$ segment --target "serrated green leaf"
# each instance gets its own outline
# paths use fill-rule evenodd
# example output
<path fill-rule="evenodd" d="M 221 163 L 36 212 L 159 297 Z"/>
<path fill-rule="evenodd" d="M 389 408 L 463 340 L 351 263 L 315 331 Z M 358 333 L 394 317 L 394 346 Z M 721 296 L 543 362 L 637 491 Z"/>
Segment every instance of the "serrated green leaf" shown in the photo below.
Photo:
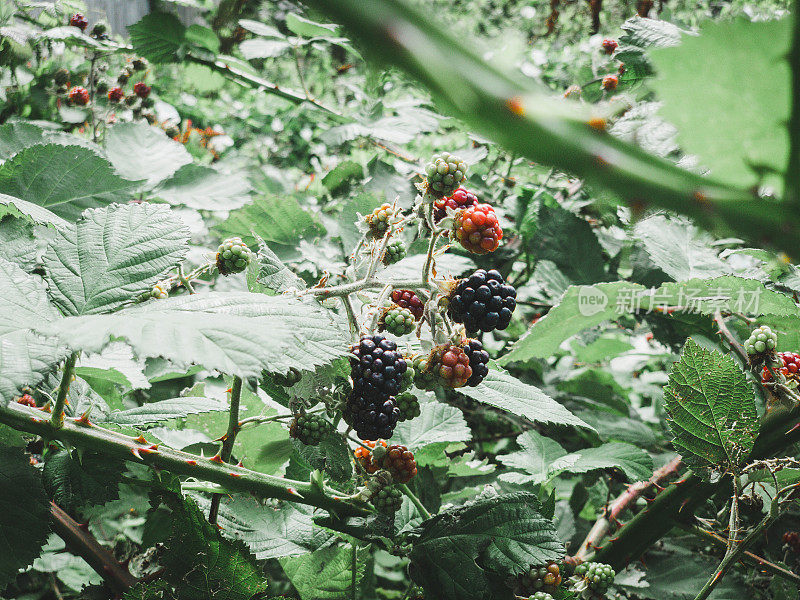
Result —
<path fill-rule="evenodd" d="M 527 474 L 521 477 L 515 473 L 508 473 L 501 475 L 501 479 L 511 480 L 520 483 L 525 482 L 540 483 L 547 480 L 550 473 L 550 465 L 556 460 L 566 455 L 566 451 L 555 441 L 540 434 L 534 430 L 530 430 L 517 437 L 517 443 L 521 445 L 523 450 L 499 456 L 498 459 L 507 467 L 523 471 Z M 504 475 L 514 475 L 508 478 Z"/>
<path fill-rule="evenodd" d="M 228 403 L 214 398 L 194 397 L 178 397 L 145 404 L 139 407 L 111 413 L 104 418 L 100 422 L 137 427 L 151 425 L 178 418 L 183 418 L 191 414 L 201 414 L 211 412 L 228 410 Z"/>
<path fill-rule="evenodd" d="M 177 215 L 164 206 L 152 204 L 116 205 L 87 211 L 73 227 L 59 228 L 44 257 L 44 263 L 51 296 L 66 315 L 77 315 L 108 312 L 146 292 L 170 269 L 174 268 L 187 252 L 189 231 Z"/>
<path fill-rule="evenodd" d="M 16 577 L 18 570 L 30 564 L 39 554 L 48 536 L 50 515 L 49 504 L 38 472 L 30 463 L 29 459 L 21 448 L 0 447 L 0 586 L 4 587 Z M 20 497 L 20 489 L 25 491 L 24 502 Z"/>
<path fill-rule="evenodd" d="M 251 287 L 251 291 L 261 291 L 265 289 L 275 293 L 281 293 L 291 288 L 302 289 L 306 287 L 305 282 L 286 266 L 263 240 L 259 240 L 259 250 L 255 261 L 250 262 L 254 267 L 255 275 L 253 284 L 257 289 Z"/>
<path fill-rule="evenodd" d="M 173 205 L 184 205 L 198 210 L 227 211 L 239 208 L 249 202 L 252 188 L 246 177 L 241 173 L 231 174 L 223 173 L 211 167 L 193 164 L 185 164 L 169 179 L 163 183 L 155 193 L 159 197 Z"/>
<path fill-rule="evenodd" d="M 64 318 L 52 323 L 45 323 L 35 329 L 46 335 L 55 335 L 71 347 L 97 353 L 115 338 L 124 338 L 140 358 L 163 357 L 182 367 L 198 364 L 230 374 L 244 376 L 260 376 L 262 370 L 285 373 L 290 368 L 306 369 L 330 362 L 348 351 L 349 337 L 346 325 L 331 313 L 322 309 L 315 303 L 288 297 L 238 292 L 210 292 L 155 301 L 106 315 L 89 315 Z"/>
<path fill-rule="evenodd" d="M 66 221 L 52 212 L 36 204 L 4 194 L 0 194 L 0 217 L 7 214 L 15 217 L 27 219 L 30 222 L 41 225 L 52 225 L 63 226 L 67 224 Z"/>
<path fill-rule="evenodd" d="M 221 237 L 241 236 L 249 245 L 256 242 L 254 234 L 267 242 L 273 242 L 294 247 L 300 239 L 322 234 L 324 230 L 314 217 L 302 208 L 295 198 L 288 196 L 277 197 L 257 196 L 252 203 L 232 212 L 227 220 L 213 228 Z"/>
<path fill-rule="evenodd" d="M 415 581 L 429 593 L 442 600 L 485 600 L 501 597 L 493 594 L 489 574 L 505 579 L 525 571 L 532 566 L 562 557 L 565 551 L 556 536 L 552 521 L 541 515 L 541 504 L 536 496 L 526 493 L 517 493 L 482 499 L 458 508 L 447 510 L 424 522 L 418 529 L 419 536 L 414 543 L 411 556 Z"/>
<path fill-rule="evenodd" d="M 295 13 L 288 13 L 286 16 L 286 25 L 292 32 L 299 36 L 309 37 L 324 36 L 329 36 L 337 31 L 339 25 L 333 24 L 325 24 L 314 22 Z"/>
<path fill-rule="evenodd" d="M 717 351 L 708 350 L 689 338 L 678 361 L 674 364 L 664 394 L 668 416 L 667 422 L 674 436 L 673 444 L 684 460 L 693 470 L 706 477 L 721 471 L 737 472 L 742 461 L 752 449 L 758 426 L 754 392 L 745 375 L 732 358 Z"/>
<path fill-rule="evenodd" d="M 620 44 L 642 48 L 668 47 L 680 45 L 683 31 L 668 21 L 637 17 L 626 20 L 621 27 L 625 33 L 620 38 Z"/>
<path fill-rule="evenodd" d="M 292 440 L 293 451 L 289 468 L 293 469 L 291 477 L 297 479 L 299 474 L 302 479 L 308 480 L 311 470 L 324 471 L 333 482 L 348 482 L 352 477 L 353 469 L 350 451 L 343 437 L 333 434 L 325 437 L 318 446 L 308 446 L 296 440 Z"/>
<path fill-rule="evenodd" d="M 128 27 L 128 31 L 133 49 L 135 53 L 146 58 L 153 63 L 167 63 L 179 61 L 178 51 L 185 42 L 186 29 L 175 15 L 162 12 L 155 12 L 146 15 L 138 22 Z"/>
<path fill-rule="evenodd" d="M 610 442 L 595 448 L 585 449 L 562 456 L 553 462 L 550 466 L 550 475 L 566 472 L 579 474 L 596 470 L 618 468 L 623 472 L 630 482 L 634 482 L 646 480 L 652 476 L 653 470 L 652 460 L 646 452 L 631 444 L 616 442 Z"/>
<path fill-rule="evenodd" d="M 359 179 L 363 178 L 363 167 L 357 162 L 350 160 L 345 160 L 340 163 L 323 177 L 322 183 L 331 193 L 335 193 L 346 186 L 349 181 L 353 179 Z"/>
<path fill-rule="evenodd" d="M 355 575 L 353 571 L 353 548 L 349 546 L 341 546 L 333 545 L 309 555 L 280 559 L 280 564 L 289 579 L 298 591 L 302 600 L 346 600 L 352 597 L 351 593 L 353 578 L 358 587 L 365 577 L 366 563 L 369 557 L 369 548 L 365 547 L 357 549 Z"/>
<path fill-rule="evenodd" d="M 38 245 L 34 235 L 33 226 L 25 219 L 19 219 L 8 215 L 0 219 L 0 257 L 16 264 L 28 272 L 32 271 L 37 264 Z"/>
<path fill-rule="evenodd" d="M 121 178 L 108 161 L 89 148 L 75 145 L 47 144 L 37 144 L 24 149 L 0 166 L 0 192 L 45 207 L 61 217 L 74 221 L 84 209 L 109 203 L 113 199 L 118 200 L 138 185 L 134 182 Z"/>
<path fill-rule="evenodd" d="M 577 426 L 588 429 L 593 429 L 556 401 L 534 386 L 523 383 L 506 372 L 490 368 L 489 373 L 482 383 L 475 387 L 468 387 L 460 388 L 459 392 L 481 403 L 487 404 L 516 415 L 523 416 L 535 422 Z"/>
<path fill-rule="evenodd" d="M 102 583 L 103 578 L 95 572 L 85 560 L 67 551 L 64 541 L 56 535 L 52 534 L 43 548 L 40 556 L 33 562 L 31 569 L 38 572 L 51 574 L 72 591 L 79 592 L 85 587 Z"/>
<path fill-rule="evenodd" d="M 734 21 L 704 23 L 699 36 L 685 36 L 679 46 L 654 50 L 649 54 L 658 75 L 651 84 L 662 103 L 661 114 L 678 128 L 679 140 L 684 151 L 697 156 L 701 165 L 710 169 L 715 179 L 743 187 L 759 184 L 758 169 L 769 169 L 781 174 L 785 168 L 788 151 L 787 123 L 791 98 L 789 65 L 787 61 L 790 40 L 791 18 L 776 21 L 753 22 L 744 18 Z M 758 86 L 742 86 L 741 73 L 758 73 Z"/>
<path fill-rule="evenodd" d="M 163 496 L 173 515 L 171 536 L 166 544 L 163 563 L 166 568 L 165 577 L 176 587 L 176 597 L 180 600 L 196 600 L 200 598 L 213 598 L 217 600 L 249 600 L 255 595 L 266 591 L 267 583 L 244 544 L 223 539 L 214 525 L 210 524 L 193 500 L 169 493 Z"/>
<path fill-rule="evenodd" d="M 392 439 L 392 443 L 400 443 L 415 451 L 431 444 L 460 442 L 469 440 L 471 436 L 470 430 L 460 410 L 452 406 L 437 402 L 427 402 L 420 405 L 420 416 L 412 420 L 399 423 L 395 429 Z"/>
<path fill-rule="evenodd" d="M 167 137 L 162 129 L 142 123 L 120 123 L 110 128 L 106 138 L 106 154 L 118 173 L 130 180 L 138 180 L 146 176 L 146 186 L 150 188 L 174 175 L 193 161 L 184 145 Z M 207 168 L 197 166 L 202 170 Z"/>
<path fill-rule="evenodd" d="M 41 142 L 44 134 L 42 129 L 24 121 L 15 121 L 0 125 L 0 161 L 6 160 L 24 148 L 28 147 Z"/>
<path fill-rule="evenodd" d="M 69 512 L 83 507 L 104 503 L 119 498 L 118 485 L 125 470 L 125 461 L 110 458 L 97 452 L 87 451 L 73 454 L 65 449 L 47 456 L 42 474 L 44 486 L 49 496 L 60 506 Z"/>

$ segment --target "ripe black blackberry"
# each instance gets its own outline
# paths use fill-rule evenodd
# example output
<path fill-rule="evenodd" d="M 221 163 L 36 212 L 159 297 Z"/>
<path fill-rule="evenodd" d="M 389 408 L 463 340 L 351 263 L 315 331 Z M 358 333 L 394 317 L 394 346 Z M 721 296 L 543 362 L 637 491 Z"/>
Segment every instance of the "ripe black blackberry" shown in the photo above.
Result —
<path fill-rule="evenodd" d="M 395 403 L 393 398 L 380 398 L 372 400 L 367 398 L 361 393 L 353 391 L 348 398 L 343 414 L 344 421 L 355 430 L 358 437 L 364 440 L 376 440 L 382 438 L 386 439 L 390 438 L 400 417 L 400 412 Z"/>
<path fill-rule="evenodd" d="M 516 306 L 516 291 L 514 287 L 505 283 L 503 278 L 499 271 L 479 269 L 468 278 L 460 280 L 451 294 L 448 312 L 454 321 L 464 324 L 467 331 L 475 332 L 479 330 L 486 332 L 496 329 L 502 330 L 508 327 L 513 312 Z"/>
<path fill-rule="evenodd" d="M 469 363 L 472 370 L 472 374 L 467 381 L 466 385 L 474 387 L 481 383 L 488 373 L 489 354 L 484 350 L 481 342 L 474 339 L 468 339 L 462 346 L 462 348 L 469 358 Z"/>
<path fill-rule="evenodd" d="M 352 349 L 350 358 L 353 387 L 354 392 L 361 395 L 371 402 L 387 399 L 391 396 L 395 396 L 401 389 L 404 373 L 407 369 L 407 364 L 398 350 L 396 343 L 381 335 L 362 336 L 358 345 Z"/>

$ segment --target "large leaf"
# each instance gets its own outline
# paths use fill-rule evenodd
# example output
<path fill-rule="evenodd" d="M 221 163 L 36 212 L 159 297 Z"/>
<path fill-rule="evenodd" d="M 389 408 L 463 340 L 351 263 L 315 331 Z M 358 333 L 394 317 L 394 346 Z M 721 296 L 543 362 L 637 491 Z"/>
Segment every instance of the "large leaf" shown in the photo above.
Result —
<path fill-rule="evenodd" d="M 249 201 L 250 197 L 251 185 L 243 173 L 227 174 L 206 166 L 191 164 L 185 164 L 155 192 L 161 198 L 173 205 L 183 205 L 200 210 L 228 211 L 241 207 Z"/>
<path fill-rule="evenodd" d="M 506 596 L 495 595 L 489 576 L 506 579 L 525 571 L 533 566 L 563 557 L 564 549 L 556 535 L 552 521 L 544 517 L 541 512 L 542 507 L 536 496 L 526 493 L 517 493 L 482 499 L 461 507 L 445 511 L 423 523 L 418 530 L 419 538 L 414 542 L 411 557 L 413 565 L 412 576 L 429 593 L 440 600 L 488 600 L 492 598 L 512 597 L 509 589 Z"/>
<path fill-rule="evenodd" d="M 74 315 L 108 312 L 150 290 L 166 271 L 176 266 L 187 252 L 189 231 L 177 215 L 164 206 L 152 204 L 112 205 L 106 208 L 87 211 L 74 226 L 59 228 L 44 258 L 51 296 L 65 314 Z"/>
<path fill-rule="evenodd" d="M 61 450 L 48 456 L 42 473 L 44 485 L 49 496 L 60 506 L 66 510 L 73 511 L 88 505 L 102 504 L 119 498 L 118 485 L 125 468 L 124 460 L 110 458 L 102 454 L 90 451 L 72 453 L 67 450 Z"/>
<path fill-rule="evenodd" d="M 0 125 L 0 161 L 6 160 L 24 148 L 41 142 L 44 132 L 41 128 L 29 123 L 22 121 L 15 121 Z"/>
<path fill-rule="evenodd" d="M 175 62 L 179 61 L 178 51 L 185 42 L 186 29 L 174 14 L 162 12 L 154 12 L 146 15 L 138 22 L 128 27 L 131 43 L 135 53 L 146 58 L 154 63 L 164 63 Z"/>
<path fill-rule="evenodd" d="M 470 430 L 460 410 L 449 405 L 436 402 L 427 402 L 420 405 L 420 416 L 412 420 L 399 423 L 395 429 L 392 441 L 403 444 L 414 450 L 420 449 L 426 445 L 438 443 L 449 443 L 467 441 L 470 437 Z"/>
<path fill-rule="evenodd" d="M 124 196 L 139 184 L 119 177 L 108 161 L 89 148 L 75 145 L 40 144 L 31 146 L 18 153 L 0 167 L 0 192 L 47 208 L 63 218 L 75 220 L 84 209 L 101 205 Z"/>
<path fill-rule="evenodd" d="M 295 198 L 288 196 L 276 197 L 258 196 L 252 203 L 232 212 L 227 220 L 213 228 L 223 237 L 240 236 L 249 244 L 255 242 L 254 234 L 266 241 L 292 246 L 297 245 L 299 239 L 322 233 L 323 229 L 316 219 L 303 209 Z"/>
<path fill-rule="evenodd" d="M 39 554 L 49 534 L 49 506 L 41 481 L 41 477 L 21 448 L 0 447 L 0 587 L 4 587 L 16 577 L 18 570 L 30 564 Z M 20 496 L 24 490 L 24 498 Z"/>
<path fill-rule="evenodd" d="M 551 471 L 550 465 L 556 460 L 566 455 L 566 451 L 555 441 L 540 434 L 533 429 L 518 436 L 517 443 L 521 446 L 522 450 L 503 455 L 497 458 L 506 466 L 523 471 L 527 474 L 521 477 L 515 473 L 508 473 L 503 475 L 510 475 L 514 477 L 507 477 L 501 476 L 501 478 L 519 482 L 528 481 L 535 483 L 540 483 L 547 480 Z"/>
<path fill-rule="evenodd" d="M 621 470 L 630 482 L 635 482 L 649 479 L 653 472 L 653 463 L 651 457 L 643 450 L 631 444 L 616 442 L 609 442 L 598 447 L 581 450 L 561 457 L 554 461 L 550 466 L 551 473 L 567 472 L 572 473 L 583 473 L 597 470 L 617 468 Z"/>
<path fill-rule="evenodd" d="M 7 214 L 17 217 L 26 219 L 33 223 L 44 225 L 66 225 L 66 221 L 52 212 L 34 203 L 23 200 L 4 194 L 0 194 L 0 215 Z"/>
<path fill-rule="evenodd" d="M 506 372 L 490 368 L 489 373 L 482 383 L 475 387 L 468 387 L 460 388 L 459 392 L 479 402 L 487 404 L 519 416 L 523 416 L 535 422 L 565 425 L 571 425 L 591 429 L 591 427 L 573 414 L 559 403 L 534 386 L 523 383 Z"/>
<path fill-rule="evenodd" d="M 357 551 L 351 546 L 333 545 L 308 555 L 281 559 L 280 562 L 287 576 L 297 590 L 302 600 L 345 600 L 352 597 L 355 592 L 352 588 L 354 581 L 357 590 L 366 574 L 366 562 L 369 558 L 369 550 L 367 546 Z M 357 552 L 354 562 L 353 552 Z"/>
<path fill-rule="evenodd" d="M 192 162 L 191 156 L 184 145 L 167 137 L 163 130 L 143 123 L 120 123 L 109 130 L 106 140 L 106 154 L 118 172 L 128 179 L 137 180 L 146 177 L 146 185 L 151 187 L 169 178 L 184 166 Z"/>
<path fill-rule="evenodd" d="M 698 37 L 685 37 L 679 46 L 654 50 L 649 54 L 659 76 L 651 83 L 663 105 L 660 113 L 678 128 L 680 142 L 684 151 L 698 156 L 702 166 L 710 168 L 714 178 L 744 187 L 755 185 L 759 180 L 758 169 L 771 169 L 779 173 L 785 169 L 788 150 L 787 123 L 791 98 L 789 65 L 786 59 L 789 50 L 791 19 L 787 17 L 779 21 L 752 22 L 742 19 L 730 22 L 705 23 Z M 741 85 L 743 72 L 757 77 L 758 85 Z"/>
<path fill-rule="evenodd" d="M 39 249 L 34 233 L 33 227 L 28 220 L 7 216 L 0 219 L 0 257 L 18 265 L 27 272 L 31 272 L 36 267 Z"/>
<path fill-rule="evenodd" d="M 188 396 L 168 399 L 144 404 L 139 407 L 110 413 L 101 422 L 113 423 L 126 426 L 139 427 L 156 424 L 174 419 L 183 418 L 191 414 L 201 414 L 219 411 L 228 411 L 228 403 L 214 398 L 196 397 Z"/>
<path fill-rule="evenodd" d="M 212 292 L 207 294 L 189 295 L 150 302 L 108 315 L 90 315 L 66 318 L 36 328 L 44 334 L 57 336 L 73 348 L 98 352 L 116 337 L 125 339 L 140 358 L 161 356 L 183 367 L 198 364 L 230 374 L 245 376 L 259 376 L 263 368 L 273 372 L 286 372 L 291 367 L 306 369 L 327 363 L 347 352 L 349 339 L 346 326 L 316 304 L 284 296 L 271 297 L 261 294 Z"/>
<path fill-rule="evenodd" d="M 674 437 L 673 443 L 685 462 L 695 471 L 707 477 L 723 471 L 737 472 L 741 462 L 752 449 L 758 426 L 754 392 L 745 375 L 730 356 L 704 348 L 689 338 L 681 354 L 680 360 L 673 365 L 664 395 L 669 416 L 667 421 Z"/>

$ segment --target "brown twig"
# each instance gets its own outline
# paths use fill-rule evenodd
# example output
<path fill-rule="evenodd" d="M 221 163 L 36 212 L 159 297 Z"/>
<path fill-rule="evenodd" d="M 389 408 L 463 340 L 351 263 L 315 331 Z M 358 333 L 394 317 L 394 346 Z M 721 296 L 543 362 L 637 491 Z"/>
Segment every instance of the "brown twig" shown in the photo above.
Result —
<path fill-rule="evenodd" d="M 679 456 L 653 473 L 652 477 L 648 480 L 630 484 L 624 492 L 606 508 L 603 515 L 597 520 L 574 556 L 581 563 L 587 557 L 609 532 L 613 523 L 617 522 L 620 515 L 628 508 L 646 491 L 652 487 L 659 487 L 663 481 L 675 475 L 682 464 Z"/>
<path fill-rule="evenodd" d="M 749 357 L 747 353 L 724 322 L 724 318 L 720 310 L 714 312 L 713 320 L 717 325 L 720 335 L 726 340 L 732 351 L 736 353 L 746 366 L 750 365 Z"/>
<path fill-rule="evenodd" d="M 53 531 L 63 539 L 68 549 L 85 560 L 106 582 L 113 591 L 120 594 L 124 593 L 138 581 L 127 569 L 117 561 L 113 555 L 96 540 L 88 531 L 83 528 L 63 510 L 52 501 L 50 507 Z"/>

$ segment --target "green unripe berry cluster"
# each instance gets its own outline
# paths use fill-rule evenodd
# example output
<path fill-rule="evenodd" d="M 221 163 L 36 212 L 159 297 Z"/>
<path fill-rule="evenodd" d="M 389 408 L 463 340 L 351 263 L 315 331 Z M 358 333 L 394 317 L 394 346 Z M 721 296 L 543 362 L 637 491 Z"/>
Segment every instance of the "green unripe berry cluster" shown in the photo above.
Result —
<path fill-rule="evenodd" d="M 395 403 L 400 412 L 400 421 L 410 420 L 420 416 L 421 412 L 419 401 L 414 394 L 407 392 L 398 394 L 395 398 Z"/>
<path fill-rule="evenodd" d="M 290 425 L 290 437 L 297 439 L 304 444 L 314 446 L 318 445 L 322 440 L 331 430 L 330 424 L 321 416 L 312 414 L 300 414 L 293 419 Z"/>
<path fill-rule="evenodd" d="M 385 234 L 389 227 L 391 218 L 393 217 L 394 211 L 392 207 L 389 203 L 385 203 L 375 209 L 365 219 L 368 224 L 373 237 L 380 238 Z"/>
<path fill-rule="evenodd" d="M 249 249 L 239 236 L 225 240 L 219 247 L 216 258 L 216 263 L 219 270 L 222 275 L 228 275 L 244 271 L 248 265 L 252 257 Z"/>
<path fill-rule="evenodd" d="M 414 383 L 419 389 L 426 390 L 433 390 L 437 387 L 438 381 L 435 373 L 429 367 L 428 355 L 419 355 L 413 356 L 412 367 L 414 371 Z"/>
<path fill-rule="evenodd" d="M 541 592 L 537 592 L 530 596 L 528 600 L 553 600 L 553 596 L 549 593 L 540 591 Z"/>
<path fill-rule="evenodd" d="M 448 196 L 457 189 L 466 178 L 467 165 L 464 161 L 457 157 L 445 152 L 434 156 L 431 161 L 426 166 L 426 172 L 429 191 L 440 196 Z"/>
<path fill-rule="evenodd" d="M 406 249 L 401 240 L 393 240 L 387 245 L 383 260 L 384 265 L 391 265 L 403 259 L 406 255 Z"/>
<path fill-rule="evenodd" d="M 578 566 L 575 571 L 577 582 L 571 586 L 572 591 L 581 592 L 589 591 L 602 594 L 606 592 L 616 576 L 615 572 L 611 566 L 603 563 L 593 562 L 587 562 Z M 586 596 L 591 598 L 591 595 Z"/>
<path fill-rule="evenodd" d="M 386 486 L 375 494 L 371 500 L 376 509 L 383 514 L 392 515 L 399 510 L 402 505 L 402 492 L 394 486 Z"/>
<path fill-rule="evenodd" d="M 777 345 L 777 335 L 767 326 L 760 326 L 754 330 L 744 344 L 745 350 L 751 355 L 762 354 L 774 350 Z"/>
<path fill-rule="evenodd" d="M 413 332 L 416 326 L 416 321 L 413 314 L 409 309 L 401 307 L 397 305 L 394 305 L 388 309 L 383 318 L 383 325 L 386 331 L 394 335 L 400 336 Z"/>

